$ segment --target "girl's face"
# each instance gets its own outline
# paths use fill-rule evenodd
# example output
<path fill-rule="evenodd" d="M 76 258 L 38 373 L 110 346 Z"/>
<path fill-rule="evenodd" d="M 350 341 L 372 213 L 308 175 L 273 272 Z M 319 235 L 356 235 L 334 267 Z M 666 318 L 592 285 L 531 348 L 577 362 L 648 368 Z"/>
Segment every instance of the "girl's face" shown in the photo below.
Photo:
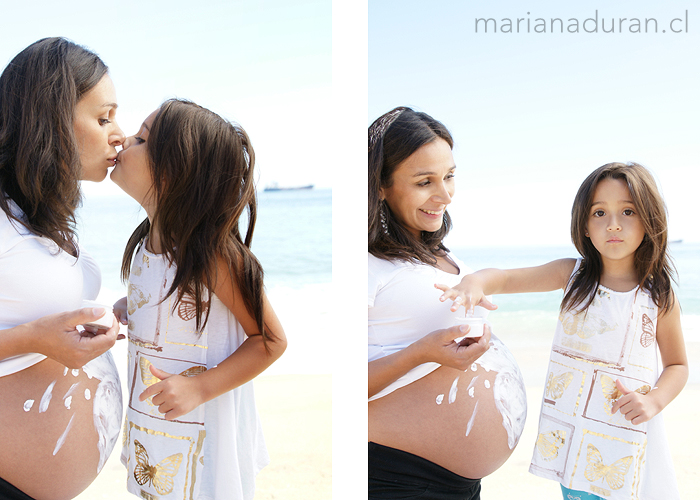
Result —
<path fill-rule="evenodd" d="M 442 228 L 444 211 L 454 195 L 454 173 L 456 168 L 449 143 L 438 137 L 433 141 L 424 145 L 398 165 L 392 176 L 392 185 L 388 188 L 381 188 L 380 194 L 400 223 L 415 237 L 419 239 L 422 231 L 434 232 Z"/>
<path fill-rule="evenodd" d="M 117 156 L 116 147 L 122 144 L 125 138 L 115 119 L 117 107 L 115 88 L 109 76 L 105 75 L 96 85 L 79 100 L 76 106 L 74 117 L 74 132 L 78 144 L 81 166 L 81 180 L 86 180 L 98 182 L 104 180 L 109 168 L 113 166 Z"/>
<path fill-rule="evenodd" d="M 115 167 L 110 176 L 111 180 L 117 184 L 121 189 L 137 201 L 146 211 L 150 218 L 153 214 L 155 206 L 153 198 L 153 181 L 148 159 L 146 142 L 147 142 L 152 124 L 159 110 L 157 109 L 146 118 L 136 135 L 128 137 L 124 142 L 123 148 L 117 156 Z"/>
<path fill-rule="evenodd" d="M 586 234 L 601 255 L 604 261 L 628 261 L 633 264 L 634 254 L 644 238 L 645 233 L 642 221 L 633 202 L 626 183 L 619 179 L 606 178 L 600 181 L 597 185 L 593 195 L 593 201 L 586 228 Z"/>

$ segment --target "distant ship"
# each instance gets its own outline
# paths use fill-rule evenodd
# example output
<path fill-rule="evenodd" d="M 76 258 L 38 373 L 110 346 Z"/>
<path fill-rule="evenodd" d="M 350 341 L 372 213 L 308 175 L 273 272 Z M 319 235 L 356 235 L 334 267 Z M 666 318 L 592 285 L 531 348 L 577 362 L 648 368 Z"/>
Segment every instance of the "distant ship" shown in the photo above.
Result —
<path fill-rule="evenodd" d="M 264 189 L 265 192 L 274 191 L 302 190 L 308 190 L 313 188 L 314 186 L 313 184 L 311 185 L 298 186 L 284 187 L 279 186 L 277 182 L 274 182 L 267 185 Z"/>

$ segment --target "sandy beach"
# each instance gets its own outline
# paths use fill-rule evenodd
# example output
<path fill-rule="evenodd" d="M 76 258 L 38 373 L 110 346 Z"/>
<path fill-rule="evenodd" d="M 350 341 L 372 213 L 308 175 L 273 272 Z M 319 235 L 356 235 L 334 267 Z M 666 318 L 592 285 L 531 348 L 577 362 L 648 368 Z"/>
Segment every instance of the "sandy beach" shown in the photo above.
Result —
<path fill-rule="evenodd" d="M 319 499 L 331 499 L 331 375 L 321 374 L 297 375 L 263 375 L 254 380 L 257 405 L 261 418 L 271 462 L 257 477 L 255 500 L 282 499 L 286 500 Z M 126 470 L 119 460 L 120 447 L 118 443 L 101 473 L 93 484 L 76 498 L 80 500 L 128 500 L 136 497 L 125 490 Z"/>

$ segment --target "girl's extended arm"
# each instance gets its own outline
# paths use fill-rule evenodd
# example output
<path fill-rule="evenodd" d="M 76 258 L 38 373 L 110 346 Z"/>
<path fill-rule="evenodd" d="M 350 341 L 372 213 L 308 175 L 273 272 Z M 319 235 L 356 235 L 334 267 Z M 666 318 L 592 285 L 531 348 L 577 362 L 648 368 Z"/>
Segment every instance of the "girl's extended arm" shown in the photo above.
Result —
<path fill-rule="evenodd" d="M 647 395 L 642 395 L 627 388 L 617 379 L 617 387 L 623 395 L 612 407 L 613 414 L 619 409 L 626 419 L 633 424 L 638 424 L 648 421 L 665 408 L 680 392 L 687 382 L 688 376 L 688 364 L 680 321 L 680 305 L 676 299 L 673 308 L 658 318 L 656 336 L 664 368 L 654 388 Z"/>
<path fill-rule="evenodd" d="M 265 347 L 261 334 L 254 320 L 239 297 L 241 293 L 235 282 L 231 281 L 228 269 L 222 258 L 217 263 L 217 281 L 214 292 L 240 323 L 248 337 L 235 352 L 215 367 L 193 377 L 169 374 L 151 365 L 151 372 L 162 381 L 148 387 L 138 398 L 142 401 L 153 395 L 152 401 L 169 421 L 190 412 L 198 406 L 219 396 L 251 380 L 261 373 L 283 354 L 287 344 L 286 337 L 281 325 L 268 300 L 264 296 L 264 324 L 276 339 L 268 341 L 269 352 Z"/>
<path fill-rule="evenodd" d="M 497 308 L 486 299 L 486 295 L 534 292 L 544 292 L 565 288 L 575 265 L 575 259 L 566 258 L 553 261 L 541 266 L 506 270 L 494 269 L 484 269 L 465 276 L 457 286 L 451 288 L 445 285 L 435 284 L 436 288 L 446 292 L 440 297 L 440 301 L 453 300 L 452 311 L 456 311 L 463 304 L 467 310 L 471 310 L 474 306 L 479 305 L 491 309 Z"/>
<path fill-rule="evenodd" d="M 69 368 L 79 369 L 91 360 L 101 355 L 114 345 L 119 331 L 118 323 L 114 321 L 113 326 L 105 332 L 95 335 L 77 330 L 76 326 L 87 323 L 104 315 L 104 308 L 97 315 L 91 307 L 73 311 L 48 315 L 33 321 L 0 332 L 0 359 L 4 359 L 18 355 L 30 353 L 37 353 L 42 354 L 56 361 Z"/>
<path fill-rule="evenodd" d="M 469 337 L 458 344 L 453 341 L 468 332 L 470 327 L 466 325 L 457 325 L 446 329 L 434 331 L 400 351 L 368 363 L 368 398 L 373 396 L 415 367 L 426 362 L 434 362 L 462 370 L 466 370 L 475 361 L 488 350 L 491 335 L 490 328 L 486 327 L 484 335 L 476 342 Z M 468 341 L 473 343 L 465 345 Z"/>

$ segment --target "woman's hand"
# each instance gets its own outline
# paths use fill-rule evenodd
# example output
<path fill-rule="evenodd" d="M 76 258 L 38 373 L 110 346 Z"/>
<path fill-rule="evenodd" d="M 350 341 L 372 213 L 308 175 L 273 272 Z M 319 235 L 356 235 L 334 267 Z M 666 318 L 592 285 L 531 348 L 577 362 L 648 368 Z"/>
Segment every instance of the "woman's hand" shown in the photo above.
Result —
<path fill-rule="evenodd" d="M 471 330 L 469 325 L 456 325 L 449 328 L 433 331 L 404 349 L 375 360 L 368 363 L 368 394 L 370 398 L 415 367 L 424 363 L 433 362 L 461 370 L 466 370 L 489 349 L 491 333 L 490 328 L 485 327 L 483 336 L 479 338 L 466 338 L 456 344 L 455 339 L 463 336 Z"/>
<path fill-rule="evenodd" d="M 126 325 L 128 324 L 127 301 L 127 297 L 123 297 L 114 303 L 113 308 L 114 315 L 121 324 Z"/>
<path fill-rule="evenodd" d="M 140 394 L 139 400 L 144 401 L 150 397 L 153 404 L 158 407 L 158 411 L 164 415 L 166 420 L 173 420 L 190 412 L 205 402 L 202 397 L 203 392 L 199 386 L 199 382 L 196 376 L 190 377 L 174 374 L 170 374 L 151 365 L 150 367 L 151 373 L 161 381 L 150 386 Z"/>
<path fill-rule="evenodd" d="M 76 327 L 95 320 L 104 315 L 104 308 L 84 308 L 79 310 L 45 316 L 25 325 L 29 330 L 29 344 L 24 352 L 37 352 L 54 360 L 71 369 L 78 369 L 107 351 L 115 344 L 119 330 L 119 324 L 115 319 L 112 327 L 96 335 L 85 331 L 79 331 Z"/>
<path fill-rule="evenodd" d="M 472 311 L 476 305 L 489 310 L 494 310 L 498 308 L 487 299 L 482 286 L 474 275 L 466 275 L 457 286 L 452 287 L 442 284 L 434 284 L 435 288 L 444 291 L 443 295 L 439 299 L 440 301 L 453 300 L 453 304 L 450 311 L 456 312 L 460 306 L 464 306 L 467 311 Z"/>
<path fill-rule="evenodd" d="M 409 347 L 420 351 L 425 362 L 435 362 L 439 364 L 461 370 L 466 370 L 489 349 L 491 330 L 488 325 L 484 325 L 484 335 L 480 337 L 468 337 L 457 343 L 455 339 L 463 336 L 469 332 L 471 326 L 465 325 L 457 325 L 450 328 L 434 331 L 417 341 Z"/>

